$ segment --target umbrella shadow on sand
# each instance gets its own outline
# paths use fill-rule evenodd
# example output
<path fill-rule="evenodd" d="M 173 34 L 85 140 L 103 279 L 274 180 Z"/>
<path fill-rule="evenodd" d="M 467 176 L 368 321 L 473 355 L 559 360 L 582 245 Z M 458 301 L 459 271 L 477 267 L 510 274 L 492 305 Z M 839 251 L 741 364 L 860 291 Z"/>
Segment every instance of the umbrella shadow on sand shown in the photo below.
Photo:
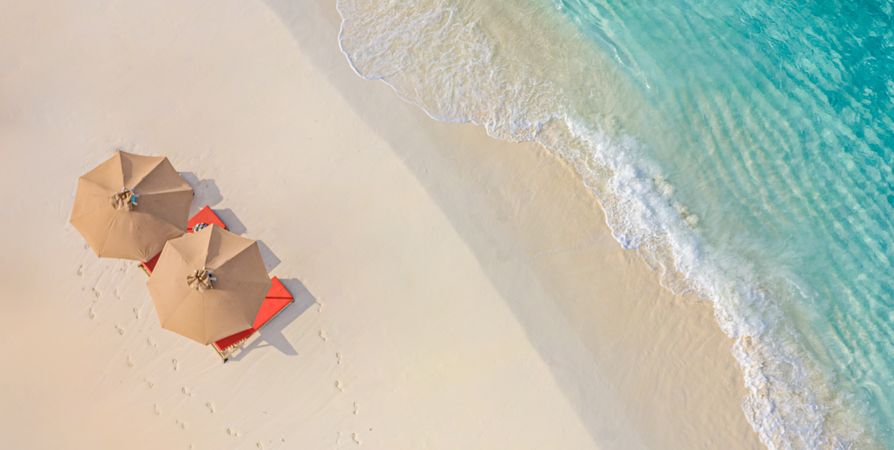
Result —
<path fill-rule="evenodd" d="M 193 189 L 194 193 L 194 197 L 190 211 L 190 215 L 194 214 L 205 205 L 212 207 L 221 202 L 223 198 L 218 187 L 213 179 L 199 179 L 195 173 L 187 171 L 178 173 Z"/>
<path fill-rule="evenodd" d="M 266 244 L 262 241 L 258 239 L 258 246 L 267 271 L 270 272 L 276 267 L 278 266 L 281 261 Z"/>
<path fill-rule="evenodd" d="M 312 306 L 317 304 L 317 300 L 301 281 L 295 278 L 279 279 L 295 297 L 294 302 L 259 330 L 257 337 L 253 339 L 238 352 L 229 359 L 229 361 L 238 361 L 254 349 L 272 346 L 285 355 L 294 356 L 299 354 L 284 335 L 282 331 Z"/>

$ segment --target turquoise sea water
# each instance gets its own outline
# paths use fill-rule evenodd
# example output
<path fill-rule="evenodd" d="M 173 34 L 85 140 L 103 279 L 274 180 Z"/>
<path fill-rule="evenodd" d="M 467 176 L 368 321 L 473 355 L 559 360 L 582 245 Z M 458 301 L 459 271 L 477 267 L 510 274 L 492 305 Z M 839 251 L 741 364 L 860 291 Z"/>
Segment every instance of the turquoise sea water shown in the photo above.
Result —
<path fill-rule="evenodd" d="M 388 82 L 401 97 L 418 105 L 436 119 L 479 123 L 497 138 L 536 141 L 573 165 L 604 206 L 609 224 L 621 245 L 638 250 L 661 274 L 666 287 L 676 290 L 691 290 L 714 302 L 720 327 L 737 341 L 733 352 L 742 367 L 749 393 L 742 410 L 769 448 L 894 448 L 894 131 L 894 1 L 852 2 L 687 1 L 509 0 L 504 2 L 427 0 L 408 5 L 340 0 L 342 49 L 359 75 Z"/>

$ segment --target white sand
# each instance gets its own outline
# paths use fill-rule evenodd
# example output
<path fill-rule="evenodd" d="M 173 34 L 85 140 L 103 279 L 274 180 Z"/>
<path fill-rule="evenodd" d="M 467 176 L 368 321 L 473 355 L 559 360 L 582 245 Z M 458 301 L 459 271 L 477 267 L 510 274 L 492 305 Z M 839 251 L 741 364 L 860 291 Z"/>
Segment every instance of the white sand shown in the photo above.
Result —
<path fill-rule="evenodd" d="M 635 255 L 622 252 L 608 234 L 597 206 L 569 170 L 534 146 L 494 142 L 475 127 L 436 123 L 397 98 L 385 85 L 356 78 L 337 49 L 338 17 L 330 1 L 42 1 L 4 2 L 0 16 L 0 199 L 4 208 L 0 220 L 0 340 L 4 350 L 0 380 L 0 449 L 350 449 L 516 449 L 755 448 L 756 440 L 740 411 L 741 379 L 706 302 L 666 295 Z M 235 360 L 223 365 L 213 351 L 159 328 L 141 271 L 133 263 L 97 259 L 67 222 L 77 176 L 106 158 L 115 147 L 147 154 L 166 154 L 197 190 L 196 209 L 204 202 L 216 207 L 233 230 L 263 241 L 267 263 L 297 294 L 297 303 L 279 317 Z"/>

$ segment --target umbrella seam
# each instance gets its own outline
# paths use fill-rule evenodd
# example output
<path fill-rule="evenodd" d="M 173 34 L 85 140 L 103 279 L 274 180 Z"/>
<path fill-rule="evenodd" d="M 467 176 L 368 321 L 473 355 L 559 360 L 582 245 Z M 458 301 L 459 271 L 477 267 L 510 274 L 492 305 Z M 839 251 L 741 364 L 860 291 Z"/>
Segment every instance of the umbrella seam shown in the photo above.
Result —
<path fill-rule="evenodd" d="M 189 266 L 189 262 L 172 243 L 171 247 L 175 255 L 179 257 L 184 263 L 184 265 Z M 160 316 L 160 322 L 163 326 L 163 323 L 173 316 L 182 304 L 182 298 L 180 304 L 170 313 L 163 319 Z M 159 273 L 158 269 L 164 265 L 158 263 L 150 276 L 148 283 L 152 283 L 153 279 L 153 276 Z M 160 257 L 158 262 L 161 263 L 162 262 L 162 258 Z M 164 253 L 164 248 L 161 252 Z"/>
<path fill-rule="evenodd" d="M 215 270 L 220 269 L 232 260 L 253 246 L 251 245 L 256 244 L 257 241 L 245 238 L 242 238 L 249 241 L 248 245 L 232 255 L 215 267 Z M 240 235 L 236 237 L 241 237 Z M 263 263 L 263 257 L 262 260 Z M 265 269 L 266 272 L 266 266 Z"/>
<path fill-rule="evenodd" d="M 193 190 L 192 187 L 187 184 L 187 186 L 185 186 L 174 188 L 156 191 L 148 192 L 141 192 L 138 194 L 142 197 L 157 195 L 161 195 L 189 191 Z"/>
<path fill-rule="evenodd" d="M 182 300 L 181 300 L 174 310 L 168 316 L 168 318 L 169 318 L 175 315 L 179 310 L 186 302 Z M 167 328 L 164 323 L 160 319 L 160 325 L 161 323 L 162 327 Z"/>
<path fill-rule="evenodd" d="M 160 216 L 154 214 L 150 214 L 150 216 L 174 227 L 182 232 L 183 228 L 180 226 L 171 222 Z M 186 192 L 185 189 L 184 191 L 176 192 L 169 192 L 171 193 L 175 193 Z M 149 194 L 150 196 L 154 194 Z M 140 212 L 142 211 L 138 211 L 136 212 Z"/>
<path fill-rule="evenodd" d="M 135 191 L 139 185 L 141 183 L 160 167 L 163 161 L 167 160 L 167 157 L 155 157 L 159 158 L 154 166 L 150 169 L 137 180 L 132 180 L 130 188 Z M 122 170 L 123 173 L 123 167 Z"/>
<path fill-rule="evenodd" d="M 110 233 L 113 225 L 117 222 L 119 217 L 119 213 L 115 212 L 113 216 L 109 223 L 103 236 L 103 240 L 99 250 L 97 253 L 98 256 L 102 256 L 103 253 L 105 253 L 105 248 L 107 244 Z"/>
<path fill-rule="evenodd" d="M 88 182 L 97 187 L 105 191 L 108 191 L 108 189 L 93 181 L 83 176 L 79 177 L 79 181 L 84 180 L 82 181 Z M 83 211 L 75 217 L 74 215 L 70 217 L 69 221 L 72 222 L 76 219 L 79 219 L 83 216 L 85 216 L 94 211 L 94 209 L 90 209 L 89 211 Z M 100 194 L 94 194 L 89 196 L 91 197 L 95 196 L 100 198 Z M 108 195 L 110 194 L 105 194 Z"/>
<path fill-rule="evenodd" d="M 119 172 L 121 175 L 120 185 L 121 184 L 123 188 L 125 183 L 124 176 L 124 170 L 123 157 L 122 158 L 123 152 L 124 151 L 118 150 L 115 155 L 115 157 L 117 157 L 119 165 Z"/>
<path fill-rule="evenodd" d="M 165 247 L 167 247 L 169 242 L 171 244 L 170 246 L 176 255 L 179 256 L 186 266 L 190 266 L 189 262 L 186 258 L 181 252 L 181 249 L 176 246 L 175 242 L 176 242 L 189 236 L 185 234 L 178 237 L 171 239 L 165 243 Z M 164 251 L 164 247 L 162 251 Z"/>

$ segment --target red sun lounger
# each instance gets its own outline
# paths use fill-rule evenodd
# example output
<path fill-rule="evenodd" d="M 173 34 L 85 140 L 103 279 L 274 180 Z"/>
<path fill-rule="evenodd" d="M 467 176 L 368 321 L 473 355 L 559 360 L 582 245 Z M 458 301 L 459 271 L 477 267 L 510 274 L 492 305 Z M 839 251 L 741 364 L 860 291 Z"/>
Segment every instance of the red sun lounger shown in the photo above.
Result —
<path fill-rule="evenodd" d="M 212 345 L 225 363 L 235 350 L 289 305 L 294 302 L 294 298 L 288 290 L 275 275 L 271 280 L 272 284 L 257 314 L 252 328 L 247 329 L 216 341 Z"/>
<path fill-rule="evenodd" d="M 187 232 L 191 233 L 198 231 L 207 226 L 213 224 L 221 227 L 224 229 L 228 229 L 224 223 L 220 218 L 210 207 L 206 205 L 188 220 Z M 140 263 L 140 266 L 148 276 L 150 275 L 158 261 L 160 253 L 148 261 Z"/>

